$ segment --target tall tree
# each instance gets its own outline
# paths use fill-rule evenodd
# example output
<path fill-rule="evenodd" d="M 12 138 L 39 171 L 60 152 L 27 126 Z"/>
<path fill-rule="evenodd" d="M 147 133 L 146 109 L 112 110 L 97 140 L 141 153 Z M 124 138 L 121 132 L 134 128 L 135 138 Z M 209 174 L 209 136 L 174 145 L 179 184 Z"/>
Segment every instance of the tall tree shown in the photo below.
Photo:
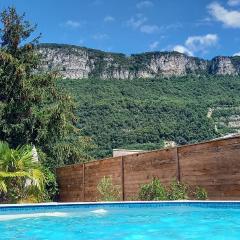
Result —
<path fill-rule="evenodd" d="M 51 168 L 67 163 L 80 162 L 88 157 L 85 150 L 90 145 L 81 139 L 79 131 L 75 126 L 76 119 L 74 113 L 74 103 L 71 96 L 57 89 L 56 84 L 57 74 L 53 72 L 43 73 L 39 70 L 41 63 L 41 57 L 37 50 L 37 45 L 39 37 L 30 38 L 37 27 L 25 20 L 25 15 L 19 15 L 16 11 L 16 9 L 11 7 L 3 11 L 0 15 L 2 26 L 0 30 L 1 47 L 0 54 L 0 140 L 6 141 L 13 147 L 26 144 L 33 144 L 43 151 L 46 155 L 45 162 Z"/>

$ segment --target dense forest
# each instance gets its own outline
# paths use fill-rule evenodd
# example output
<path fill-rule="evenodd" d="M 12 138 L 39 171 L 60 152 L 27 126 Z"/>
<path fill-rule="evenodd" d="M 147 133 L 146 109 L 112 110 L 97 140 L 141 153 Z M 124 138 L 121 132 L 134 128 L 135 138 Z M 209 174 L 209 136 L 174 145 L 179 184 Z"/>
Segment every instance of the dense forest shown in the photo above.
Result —
<path fill-rule="evenodd" d="M 161 78 L 155 79 L 113 80 L 88 79 L 74 80 L 66 79 L 62 80 L 58 80 L 58 87 L 72 93 L 77 102 L 78 127 L 80 128 L 83 135 L 91 137 L 96 147 L 91 153 L 92 157 L 99 158 L 110 156 L 113 148 L 150 149 L 155 149 L 162 148 L 165 141 L 174 141 L 178 144 L 194 143 L 215 138 L 239 130 L 229 125 L 229 121 L 232 117 L 240 115 L 240 98 L 239 94 L 240 88 L 240 77 L 228 76 L 199 76 L 189 75 L 184 77 Z M 210 108 L 213 113 L 209 115 Z"/>

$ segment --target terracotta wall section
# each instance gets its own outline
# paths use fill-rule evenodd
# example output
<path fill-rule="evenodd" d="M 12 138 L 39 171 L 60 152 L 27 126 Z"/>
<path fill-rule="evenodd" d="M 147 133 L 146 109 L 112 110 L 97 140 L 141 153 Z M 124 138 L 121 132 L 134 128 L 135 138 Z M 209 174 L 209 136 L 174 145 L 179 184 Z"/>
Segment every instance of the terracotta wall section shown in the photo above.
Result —
<path fill-rule="evenodd" d="M 171 149 L 156 151 L 145 153 L 131 155 L 123 157 L 124 169 L 124 199 L 129 200 L 134 199 L 138 194 L 140 186 L 143 184 L 149 183 L 153 177 L 158 177 L 163 184 L 168 184 L 172 181 L 177 178 L 177 148 Z"/>
<path fill-rule="evenodd" d="M 199 185 L 207 189 L 208 193 L 210 199 L 229 199 L 240 199 L 240 138 L 231 138 L 233 139 L 222 140 L 205 143 L 201 144 L 186 146 L 178 148 L 179 155 L 180 175 L 180 180 L 192 186 Z"/>
<path fill-rule="evenodd" d="M 79 165 L 72 165 L 60 168 L 57 169 L 57 178 L 59 186 L 60 192 L 60 200 L 64 202 L 71 202 L 84 201 L 84 198 L 83 193 L 84 195 L 83 186 L 83 180 L 84 168 L 82 164 L 77 164 Z"/>
<path fill-rule="evenodd" d="M 111 176 L 113 183 L 113 184 L 118 186 L 120 191 L 120 195 L 122 195 L 122 157 L 116 157 L 114 158 L 108 158 L 110 159 L 96 161 L 85 164 L 85 179 L 84 183 L 85 191 L 84 196 L 85 194 L 85 201 L 96 201 L 100 198 L 99 197 L 97 190 L 97 186 L 98 184 L 104 176 Z"/>

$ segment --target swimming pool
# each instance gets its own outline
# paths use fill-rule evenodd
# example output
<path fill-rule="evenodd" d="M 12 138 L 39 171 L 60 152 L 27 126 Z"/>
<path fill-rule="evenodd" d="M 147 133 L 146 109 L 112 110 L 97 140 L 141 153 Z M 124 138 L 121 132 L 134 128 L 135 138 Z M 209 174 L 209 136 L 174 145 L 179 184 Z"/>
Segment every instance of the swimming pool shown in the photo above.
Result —
<path fill-rule="evenodd" d="M 140 203 L 84 204 L 57 204 L 30 206 L 32 205 L 18 207 L 16 206 L 10 206 L 0 207 L 0 239 L 9 240 L 17 239 L 32 240 L 119 240 L 144 240 L 191 239 L 239 239 L 240 233 L 240 202 L 172 202 L 144 203 Z"/>

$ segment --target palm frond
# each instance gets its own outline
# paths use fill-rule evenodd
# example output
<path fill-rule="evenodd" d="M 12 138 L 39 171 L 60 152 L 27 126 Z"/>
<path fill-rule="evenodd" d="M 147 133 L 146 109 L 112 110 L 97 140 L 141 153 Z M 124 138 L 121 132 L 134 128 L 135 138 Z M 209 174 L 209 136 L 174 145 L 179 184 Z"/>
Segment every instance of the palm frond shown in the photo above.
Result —
<path fill-rule="evenodd" d="M 7 186 L 4 180 L 0 179 L 0 192 L 2 192 L 6 193 L 7 191 Z"/>
<path fill-rule="evenodd" d="M 45 181 L 44 175 L 38 162 L 34 161 L 32 153 L 32 147 L 28 145 L 16 148 L 17 149 L 11 149 L 8 144 L 0 141 L 0 191 L 6 193 L 8 189 L 7 186 L 12 186 L 12 184 L 17 184 L 16 188 L 21 191 L 19 198 L 34 198 L 34 196 L 37 200 L 42 193 L 43 196 Z"/>

